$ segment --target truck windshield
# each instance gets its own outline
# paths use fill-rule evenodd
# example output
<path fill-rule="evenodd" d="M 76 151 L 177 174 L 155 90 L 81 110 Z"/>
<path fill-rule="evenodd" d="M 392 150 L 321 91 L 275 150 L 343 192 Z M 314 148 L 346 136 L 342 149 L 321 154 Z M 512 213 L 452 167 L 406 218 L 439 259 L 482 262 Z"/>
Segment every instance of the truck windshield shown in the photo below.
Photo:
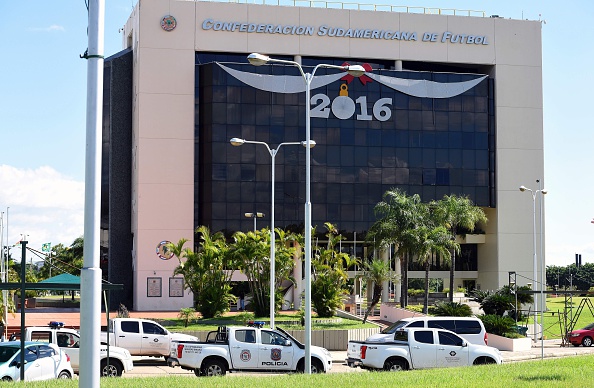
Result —
<path fill-rule="evenodd" d="M 394 323 L 381 331 L 381 334 L 393 334 L 398 330 L 404 327 L 408 322 L 406 321 L 398 321 Z"/>
<path fill-rule="evenodd" d="M 276 329 L 288 337 L 295 345 L 301 349 L 305 349 L 305 345 L 300 342 L 287 332 L 281 328 L 280 329 L 277 325 Z"/>

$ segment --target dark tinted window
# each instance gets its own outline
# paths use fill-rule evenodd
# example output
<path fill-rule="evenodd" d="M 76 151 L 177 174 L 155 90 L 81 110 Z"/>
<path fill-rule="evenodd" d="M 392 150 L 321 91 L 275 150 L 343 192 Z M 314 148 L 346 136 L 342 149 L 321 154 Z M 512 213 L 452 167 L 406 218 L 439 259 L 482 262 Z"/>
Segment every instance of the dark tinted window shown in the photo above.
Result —
<path fill-rule="evenodd" d="M 235 333 L 235 339 L 240 342 L 252 343 L 256 343 L 255 336 L 255 331 L 253 330 L 237 330 Z"/>
<path fill-rule="evenodd" d="M 438 332 L 439 343 L 442 345 L 462 346 L 463 344 L 463 339 L 452 333 L 445 332 L 441 331 Z"/>
<path fill-rule="evenodd" d="M 455 324 L 453 320 L 429 320 L 428 323 L 428 327 L 431 328 L 438 328 L 453 331 L 455 331 Z"/>
<path fill-rule="evenodd" d="M 28 362 L 32 362 L 36 360 L 37 358 L 37 348 L 33 346 L 25 349 L 25 361 Z"/>
<path fill-rule="evenodd" d="M 456 328 L 455 332 L 459 334 L 480 334 L 481 332 L 481 327 L 479 322 L 478 321 L 470 320 L 458 320 L 454 323 L 456 323 Z"/>
<path fill-rule="evenodd" d="M 56 353 L 54 349 L 46 345 L 43 345 L 39 346 L 39 358 L 50 357 L 54 356 Z"/>
<path fill-rule="evenodd" d="M 416 321 L 411 323 L 405 327 L 409 328 L 415 328 L 420 327 L 420 328 L 424 327 L 424 321 Z"/>
<path fill-rule="evenodd" d="M 414 333 L 414 337 L 416 341 L 421 343 L 432 344 L 434 343 L 433 336 L 433 332 L 431 331 L 417 331 Z"/>
<path fill-rule="evenodd" d="M 121 330 L 124 332 L 135 333 L 139 333 L 139 323 L 134 321 L 121 321 Z"/>
<path fill-rule="evenodd" d="M 149 322 L 142 322 L 143 330 L 144 334 L 164 335 L 166 334 L 165 330 L 161 327 L 153 323 Z"/>
<path fill-rule="evenodd" d="M 405 327 L 407 323 L 406 321 L 397 321 L 385 329 L 380 332 L 383 334 L 391 334 L 395 333 L 398 329 Z"/>
<path fill-rule="evenodd" d="M 312 149 L 312 225 L 321 225 L 328 220 L 349 233 L 364 233 L 376 219 L 373 211 L 358 211 L 378 202 L 384 191 L 396 185 L 410 195 L 418 193 L 424 202 L 440 198 L 445 194 L 469 195 L 478 206 L 495 207 L 495 164 L 494 80 L 484 80 L 463 95 L 445 99 L 421 98 L 407 95 L 376 82 L 355 81 L 348 84 L 348 97 L 355 110 L 350 117 L 339 120 L 333 107 L 341 82 L 334 82 L 311 92 L 326 96 L 328 106 L 316 101 L 311 107 L 328 109 L 329 118 L 312 118 L 311 133 L 318 146 Z M 273 65 L 254 68 L 242 54 L 231 56 L 219 53 L 197 53 L 196 58 L 195 81 L 195 226 L 208 224 L 212 231 L 223 231 L 230 236 L 236 230 L 252 230 L 254 221 L 242 216 L 246 212 L 264 212 L 271 204 L 271 190 L 260 191 L 259 187 L 270 187 L 271 157 L 262 144 L 251 144 L 235 147 L 228 142 L 233 137 L 265 142 L 275 149 L 281 142 L 304 141 L 305 93 L 275 93 L 259 90 L 238 80 L 214 63 L 215 59 L 226 67 L 248 74 L 262 74 L 274 76 L 300 76 L 299 70 L 292 66 Z M 280 228 L 298 227 L 304 210 L 305 187 L 301 184 L 305 178 L 305 149 L 299 145 L 282 146 L 276 157 L 275 200 L 278 206 L 275 223 Z M 422 71 L 394 71 L 382 65 L 376 68 L 373 73 L 401 79 L 415 79 L 445 83 L 475 80 L 477 75 L 467 73 L 468 69 L 451 67 L 446 74 L 438 65 L 425 65 Z M 328 58 L 304 58 L 304 66 L 328 62 Z M 374 110 L 381 107 L 391 115 L 383 122 Z M 336 70 L 320 69 L 315 75 L 335 74 Z M 365 63 L 376 63 L 365 59 L 357 59 Z M 267 213 L 262 222 L 270 222 Z M 321 227 L 317 234 L 324 237 Z M 354 59 L 342 58 L 337 62 Z"/>

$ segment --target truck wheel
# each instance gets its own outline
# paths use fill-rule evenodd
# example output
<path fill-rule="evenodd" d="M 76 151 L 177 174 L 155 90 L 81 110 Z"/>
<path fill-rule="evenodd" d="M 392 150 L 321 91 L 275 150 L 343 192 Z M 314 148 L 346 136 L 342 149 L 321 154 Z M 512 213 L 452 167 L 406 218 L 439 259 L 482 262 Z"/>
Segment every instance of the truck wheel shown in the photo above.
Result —
<path fill-rule="evenodd" d="M 496 362 L 495 360 L 489 357 L 483 356 L 485 357 L 479 357 L 474 361 L 473 365 L 482 365 L 491 364 L 495 364 Z"/>
<path fill-rule="evenodd" d="M 199 368 L 194 368 L 193 371 L 195 375 L 195 376 L 200 377 L 202 376 L 201 372 Z"/>
<path fill-rule="evenodd" d="M 101 360 L 100 367 L 100 377 L 118 377 L 122 375 L 123 367 L 119 362 L 115 360 L 110 358 L 110 362 L 111 363 L 107 364 L 107 359 Z"/>
<path fill-rule="evenodd" d="M 60 372 L 57 378 L 60 379 L 71 379 L 72 377 L 68 371 L 64 370 Z"/>
<path fill-rule="evenodd" d="M 400 359 L 387 359 L 384 365 L 384 370 L 389 371 L 402 371 L 407 369 L 407 366 L 405 361 Z"/>
<path fill-rule="evenodd" d="M 214 359 L 212 360 L 208 360 L 204 361 L 201 369 L 202 375 L 207 376 L 224 376 L 226 373 L 226 368 L 225 364 L 221 361 Z"/>
<path fill-rule="evenodd" d="M 582 345 L 585 347 L 589 347 L 593 345 L 592 344 L 593 342 L 591 337 L 584 337 L 582 341 Z"/>
<path fill-rule="evenodd" d="M 324 373 L 324 370 L 323 365 L 321 361 L 315 358 L 311 358 L 311 372 L 312 374 L 317 373 Z M 299 373 L 304 373 L 305 371 L 305 360 L 301 359 L 298 363 L 297 365 L 296 372 Z"/>

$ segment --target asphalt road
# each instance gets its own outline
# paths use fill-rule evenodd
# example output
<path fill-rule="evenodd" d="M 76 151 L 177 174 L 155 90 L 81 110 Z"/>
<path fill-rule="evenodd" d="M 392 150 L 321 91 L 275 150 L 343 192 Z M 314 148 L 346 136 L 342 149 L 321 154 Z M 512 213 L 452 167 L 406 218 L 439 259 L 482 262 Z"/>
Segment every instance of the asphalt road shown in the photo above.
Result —
<path fill-rule="evenodd" d="M 180 376 L 186 376 L 196 378 L 193 372 L 185 370 L 179 367 L 172 368 L 167 366 L 167 365 L 163 358 L 135 358 L 133 371 L 123 374 L 124 378 L 142 377 Z M 334 362 L 330 373 L 357 373 L 366 372 L 365 370 L 358 368 L 351 368 L 346 365 L 346 363 Z M 252 374 L 264 374 L 264 373 L 252 372 L 229 373 L 228 376 Z M 265 373 L 267 375 L 271 375 L 273 373 Z"/>

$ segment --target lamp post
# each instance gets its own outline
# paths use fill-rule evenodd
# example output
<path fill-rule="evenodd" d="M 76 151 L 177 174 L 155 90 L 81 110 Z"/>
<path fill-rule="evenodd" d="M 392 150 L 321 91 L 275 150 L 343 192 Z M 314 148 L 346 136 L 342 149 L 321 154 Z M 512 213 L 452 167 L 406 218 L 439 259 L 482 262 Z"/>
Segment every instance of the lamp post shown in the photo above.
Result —
<path fill-rule="evenodd" d="M 250 213 L 252 212 L 247 212 L 243 215 L 247 218 L 253 218 L 254 230 L 255 233 L 257 230 L 256 220 L 257 218 L 261 218 L 265 216 L 265 214 L 260 212 Z"/>
<path fill-rule="evenodd" d="M 536 231 L 536 196 L 539 192 L 541 195 L 541 200 L 540 204 L 541 208 L 541 217 L 540 221 L 541 225 L 541 240 L 542 238 L 542 203 L 543 195 L 547 194 L 547 190 L 541 189 L 533 190 L 522 185 L 519 189 L 522 192 L 528 191 L 532 194 L 533 206 L 533 279 L 534 285 L 533 290 L 536 291 L 537 275 L 537 264 Z M 544 281 L 544 273 L 545 269 L 544 264 L 544 258 L 541 252 L 541 294 L 541 348 L 541 358 L 544 358 Z M 537 337 L 536 333 L 537 321 L 537 316 L 535 310 L 534 321 L 534 340 L 536 343 Z M 535 294 L 535 306 L 537 306 L 536 293 Z"/>
<path fill-rule="evenodd" d="M 275 205 L 275 157 L 281 147 L 285 145 L 302 145 L 308 149 L 316 145 L 315 141 L 289 142 L 280 143 L 275 149 L 271 149 L 267 143 L 258 141 L 253 141 L 237 138 L 231 138 L 230 143 L 234 146 L 240 146 L 247 143 L 250 144 L 260 144 L 265 146 L 271 157 L 271 215 L 270 238 L 270 320 L 271 328 L 274 328 L 275 302 L 275 240 L 274 221 L 275 213 L 274 209 Z M 254 229 L 255 227 L 256 217 L 254 217 Z M 252 213 L 245 213 L 246 217 Z M 258 214 L 264 214 L 260 213 L 255 213 Z"/>
<path fill-rule="evenodd" d="M 305 330 L 305 373 L 311 374 L 311 255 L 312 251 L 311 238 L 312 225 L 311 224 L 311 200 L 310 196 L 311 176 L 310 128 L 311 116 L 310 108 L 311 100 L 311 83 L 318 68 L 323 67 L 346 71 L 352 76 L 359 77 L 365 73 L 365 69 L 360 65 L 339 66 L 327 64 L 319 64 L 315 66 L 311 73 L 305 73 L 300 63 L 292 61 L 276 59 L 257 53 L 252 53 L 247 58 L 250 63 L 255 66 L 260 66 L 269 62 L 285 64 L 297 67 L 303 78 L 305 83 L 306 137 L 306 190 L 304 223 L 305 227 Z"/>

